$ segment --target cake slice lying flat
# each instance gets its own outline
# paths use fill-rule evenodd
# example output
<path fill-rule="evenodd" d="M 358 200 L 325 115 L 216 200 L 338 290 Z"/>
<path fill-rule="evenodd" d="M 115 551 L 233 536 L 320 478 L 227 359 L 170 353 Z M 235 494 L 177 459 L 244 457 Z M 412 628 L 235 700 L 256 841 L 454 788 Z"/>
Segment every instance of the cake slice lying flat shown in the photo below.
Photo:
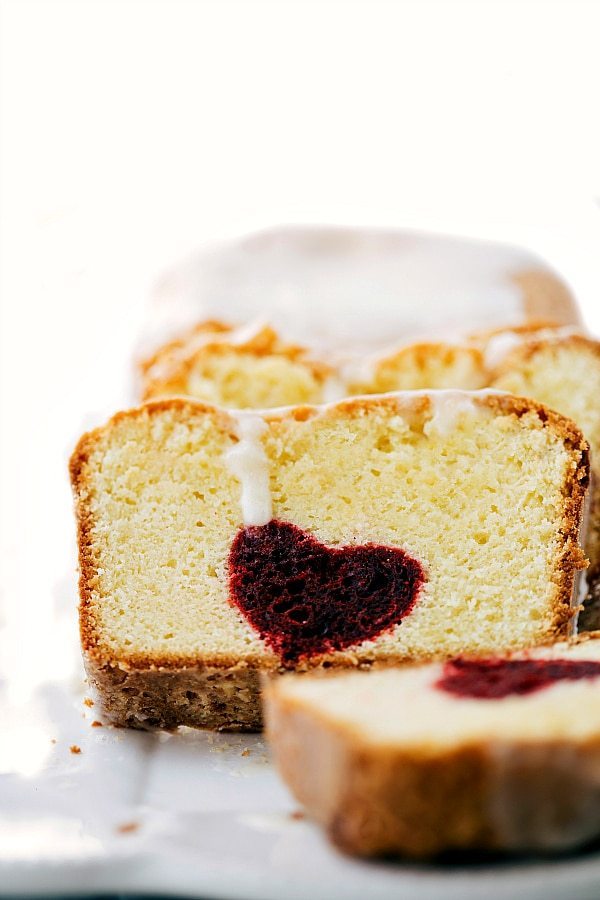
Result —
<path fill-rule="evenodd" d="M 572 606 L 575 572 L 584 565 L 579 533 L 588 474 L 587 444 L 572 422 L 530 401 L 493 393 L 438 392 L 353 399 L 334 405 L 232 415 L 216 408 L 174 398 L 116 415 L 106 426 L 82 438 L 70 462 L 78 516 L 81 571 L 81 632 L 88 673 L 102 695 L 105 713 L 113 722 L 142 726 L 207 725 L 213 727 L 259 727 L 258 673 L 263 670 L 386 663 L 519 648 L 547 641 L 569 632 L 576 609 Z"/>
<path fill-rule="evenodd" d="M 424 858 L 455 850 L 484 850 L 516 852 L 568 850 L 600 837 L 600 632 L 573 641 L 507 658 L 460 658 L 444 663 L 323 676 L 286 676 L 273 680 L 265 692 L 267 732 L 276 762 L 293 793 L 342 850 L 365 856 L 397 854 Z"/>

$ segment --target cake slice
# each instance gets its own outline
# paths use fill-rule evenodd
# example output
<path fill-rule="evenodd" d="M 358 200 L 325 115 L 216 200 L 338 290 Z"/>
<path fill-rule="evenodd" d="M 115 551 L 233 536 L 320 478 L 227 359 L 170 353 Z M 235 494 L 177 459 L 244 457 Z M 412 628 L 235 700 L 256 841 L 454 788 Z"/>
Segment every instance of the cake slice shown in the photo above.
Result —
<path fill-rule="evenodd" d="M 157 349 L 154 354 L 140 362 L 141 397 L 145 401 L 168 396 L 185 395 L 231 408 L 263 408 L 308 403 L 318 403 L 328 398 L 328 387 L 335 373 L 331 366 L 312 357 L 307 349 L 283 340 L 269 325 L 258 323 L 236 329 L 222 322 L 209 321 L 200 323 Z"/>
<path fill-rule="evenodd" d="M 600 837 L 600 632 L 576 640 L 508 657 L 458 658 L 447 662 L 320 676 L 286 676 L 272 680 L 265 693 L 267 733 L 276 763 L 293 793 L 343 851 L 364 856 L 399 855 L 418 858 L 431 857 L 450 851 L 553 852 L 574 849 Z"/>
<path fill-rule="evenodd" d="M 569 633 L 577 606 L 573 604 L 575 574 L 585 563 L 578 539 L 588 475 L 587 444 L 572 422 L 531 401 L 495 393 L 436 392 L 400 394 L 350 400 L 327 406 L 236 414 L 179 398 L 158 402 L 116 415 L 106 426 L 82 438 L 71 460 L 79 533 L 82 644 L 89 676 L 100 692 L 106 717 L 116 723 L 143 727 L 189 725 L 236 728 L 260 726 L 258 676 L 261 671 L 398 662 L 510 650 L 548 641 Z"/>
<path fill-rule="evenodd" d="M 581 428 L 591 448 L 592 477 L 588 528 L 585 549 L 590 561 L 590 568 L 586 574 L 587 588 L 582 612 L 579 618 L 579 629 L 596 629 L 600 627 L 600 342 L 570 329 L 546 329 L 529 335 L 506 331 L 487 341 L 486 356 L 490 372 L 489 384 L 496 388 L 532 397 L 571 418 Z"/>

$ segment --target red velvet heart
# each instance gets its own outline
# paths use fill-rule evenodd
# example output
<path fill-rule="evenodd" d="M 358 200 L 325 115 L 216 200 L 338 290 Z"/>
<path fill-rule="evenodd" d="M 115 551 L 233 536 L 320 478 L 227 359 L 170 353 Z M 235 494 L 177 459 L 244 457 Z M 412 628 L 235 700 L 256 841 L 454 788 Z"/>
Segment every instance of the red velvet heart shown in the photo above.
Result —
<path fill-rule="evenodd" d="M 589 660 L 576 660 L 558 659 L 554 660 L 532 659 L 515 660 L 497 659 L 475 660 L 458 658 L 445 664 L 442 677 L 438 680 L 435 686 L 449 693 L 464 697 L 479 699 L 499 699 L 511 695 L 523 695 L 538 691 L 558 681 L 600 677 L 600 662 Z"/>
<path fill-rule="evenodd" d="M 229 555 L 230 599 L 286 665 L 292 665 L 301 659 L 347 648 L 373 638 L 392 628 L 411 612 L 425 578 L 424 570 L 418 561 L 401 549 L 373 544 L 336 548 L 328 547 L 294 525 L 274 520 L 264 526 L 243 527 L 235 537 Z"/>

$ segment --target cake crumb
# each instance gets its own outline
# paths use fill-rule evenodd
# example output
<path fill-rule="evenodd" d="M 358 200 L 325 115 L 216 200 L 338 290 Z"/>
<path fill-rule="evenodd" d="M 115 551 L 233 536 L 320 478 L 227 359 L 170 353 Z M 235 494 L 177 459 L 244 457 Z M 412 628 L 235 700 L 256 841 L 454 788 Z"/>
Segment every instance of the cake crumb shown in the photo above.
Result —
<path fill-rule="evenodd" d="M 98 720 L 94 720 L 91 724 L 91 727 L 97 728 L 98 727 L 103 727 L 103 723 Z"/>
<path fill-rule="evenodd" d="M 124 834 L 132 833 L 138 830 L 140 826 L 138 822 L 133 821 L 119 824 L 116 829 L 117 833 Z"/>
<path fill-rule="evenodd" d="M 304 820 L 305 818 L 305 813 L 301 810 L 295 810 L 290 813 L 290 818 L 293 820 Z"/>
<path fill-rule="evenodd" d="M 250 749 L 246 747 L 242 750 L 241 755 L 242 757 L 246 757 L 250 756 Z"/>
<path fill-rule="evenodd" d="M 78 745 L 74 744 L 70 746 L 70 752 L 73 754 L 81 754 L 81 749 Z"/>
<path fill-rule="evenodd" d="M 54 745 L 57 743 L 57 739 L 55 738 L 51 738 L 50 740 L 51 744 L 55 744 Z"/>
<path fill-rule="evenodd" d="M 90 708 L 94 706 L 94 701 L 89 697 L 84 697 L 83 701 L 84 705 Z"/>

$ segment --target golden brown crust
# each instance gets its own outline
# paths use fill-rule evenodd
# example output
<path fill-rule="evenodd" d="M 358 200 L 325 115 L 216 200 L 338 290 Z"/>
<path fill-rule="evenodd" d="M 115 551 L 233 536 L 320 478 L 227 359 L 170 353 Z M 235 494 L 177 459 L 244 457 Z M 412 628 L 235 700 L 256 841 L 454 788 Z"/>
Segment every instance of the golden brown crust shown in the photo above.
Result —
<path fill-rule="evenodd" d="M 600 791 L 595 774 L 600 763 L 600 737 L 584 742 L 538 740 L 534 742 L 479 741 L 450 749 L 410 750 L 372 742 L 356 731 L 335 723 L 317 709 L 284 692 L 273 682 L 263 691 L 267 735 L 276 764 L 295 797 L 326 830 L 331 840 L 343 851 L 360 856 L 399 855 L 424 859 L 452 851 L 471 850 L 514 852 L 563 850 L 589 842 L 600 833 Z"/>
<path fill-rule="evenodd" d="M 524 340 L 507 353 L 501 362 L 490 375 L 492 384 L 501 377 L 511 372 L 517 362 L 521 364 L 530 360 L 540 352 L 544 352 L 548 349 L 556 349 L 565 347 L 588 351 L 600 360 L 600 341 L 582 333 L 575 333 L 563 335 L 558 333 L 554 336 L 536 337 L 535 330 L 531 334 L 525 333 Z M 517 331 L 515 328 L 510 331 Z"/>
<path fill-rule="evenodd" d="M 234 327 L 218 320 L 204 320 L 194 325 L 186 331 L 157 348 L 152 354 L 138 360 L 137 365 L 143 375 L 154 367 L 166 361 L 174 354 L 185 349 L 193 339 L 200 335 L 219 334 L 227 334 L 232 332 Z"/>
<path fill-rule="evenodd" d="M 332 367 L 312 357 L 305 347 L 283 341 L 271 326 L 265 325 L 240 340 L 235 338 L 236 330 L 225 323 L 209 321 L 200 323 L 185 334 L 160 348 L 150 357 L 140 362 L 139 367 L 142 378 L 142 400 L 146 401 L 167 394 L 186 394 L 190 376 L 207 356 L 221 356 L 235 352 L 241 356 L 251 356 L 259 358 L 273 355 L 304 366 L 318 382 L 322 383 L 334 373 Z M 199 347 L 196 339 L 200 336 L 202 341 Z"/>

